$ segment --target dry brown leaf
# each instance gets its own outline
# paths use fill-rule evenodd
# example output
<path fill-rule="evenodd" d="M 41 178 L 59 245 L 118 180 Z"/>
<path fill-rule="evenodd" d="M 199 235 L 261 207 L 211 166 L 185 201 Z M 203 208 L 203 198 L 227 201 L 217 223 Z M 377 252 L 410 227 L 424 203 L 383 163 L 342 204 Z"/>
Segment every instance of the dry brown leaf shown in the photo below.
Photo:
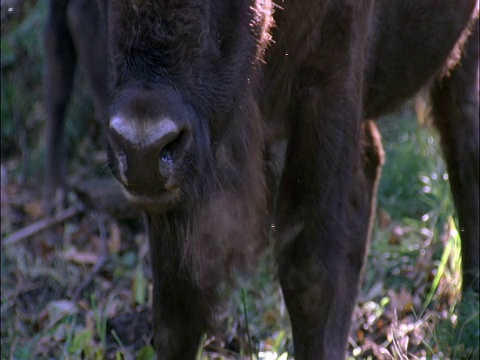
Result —
<path fill-rule="evenodd" d="M 121 248 L 121 232 L 119 227 L 117 223 L 113 222 L 110 226 L 110 236 L 108 240 L 108 249 L 110 254 L 115 254 L 119 252 Z"/>
<path fill-rule="evenodd" d="M 391 235 L 389 241 L 389 243 L 393 245 L 399 245 L 402 239 L 405 234 L 405 232 L 403 228 L 399 226 L 395 226 L 392 230 Z"/>
<path fill-rule="evenodd" d="M 278 320 L 276 315 L 274 311 L 266 311 L 263 316 L 263 322 L 268 326 L 273 326 L 277 324 Z"/>
<path fill-rule="evenodd" d="M 70 261 L 77 264 L 84 265 L 93 265 L 97 263 L 99 259 L 98 255 L 92 252 L 82 252 L 77 250 L 76 247 L 72 246 L 65 251 L 64 251 L 62 255 L 63 257 L 66 261 Z"/>
<path fill-rule="evenodd" d="M 363 343 L 365 339 L 365 334 L 363 330 L 359 329 L 357 329 L 356 334 L 357 334 L 357 338 L 359 343 Z"/>
<path fill-rule="evenodd" d="M 29 215 L 33 220 L 37 220 L 41 218 L 44 215 L 43 208 L 41 201 L 30 201 L 24 205 L 24 209 L 25 213 Z"/>

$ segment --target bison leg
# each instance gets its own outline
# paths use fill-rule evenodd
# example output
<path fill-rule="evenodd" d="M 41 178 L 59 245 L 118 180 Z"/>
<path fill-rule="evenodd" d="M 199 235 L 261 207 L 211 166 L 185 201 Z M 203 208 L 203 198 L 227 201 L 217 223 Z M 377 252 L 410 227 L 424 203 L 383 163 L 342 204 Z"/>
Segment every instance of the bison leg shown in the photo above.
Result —
<path fill-rule="evenodd" d="M 199 288 L 196 284 L 190 272 L 184 265 L 184 254 L 182 250 L 182 240 L 172 235 L 172 228 L 174 221 L 168 222 L 167 215 L 163 216 L 147 216 L 153 276 L 153 310 L 154 342 L 158 360 L 185 360 L 194 359 L 198 351 L 202 335 L 206 329 L 210 313 L 209 298 L 209 292 Z"/>
<path fill-rule="evenodd" d="M 473 288 L 477 293 L 479 289 L 479 161 L 479 100 L 478 96 L 479 86 L 478 67 L 479 45 L 478 21 L 474 30 L 467 43 L 465 53 L 459 66 L 447 77 L 437 81 L 431 91 L 431 100 L 434 123 L 441 136 L 441 143 L 448 170 L 452 193 L 459 220 L 459 227 L 462 243 L 463 291 Z"/>
<path fill-rule="evenodd" d="M 106 26 L 104 5 L 102 0 L 72 0 L 68 8 L 68 20 L 69 26 L 76 48 L 81 66 L 85 68 L 91 88 L 93 92 L 93 99 L 97 118 L 104 124 L 106 120 L 109 105 L 108 88 L 107 58 L 106 41 Z"/>
<path fill-rule="evenodd" d="M 72 89 L 74 72 L 76 61 L 76 55 L 72 39 L 67 26 L 66 11 L 68 0 L 50 0 L 49 7 L 49 13 L 46 24 L 45 35 L 45 58 L 44 89 L 47 120 L 46 131 L 47 148 L 46 153 L 46 167 L 44 195 L 46 211 L 50 212 L 53 208 L 57 190 L 62 188 L 65 182 L 63 137 L 65 113 Z"/>
<path fill-rule="evenodd" d="M 368 7 L 366 2 L 350 2 L 348 6 L 341 6 L 336 2 L 328 4 L 322 23 L 312 25 L 320 40 L 314 48 L 311 37 L 307 48 L 302 50 L 311 52 L 303 64 L 295 68 L 296 74 L 293 90 L 295 95 L 288 104 L 289 138 L 284 168 L 277 201 L 277 229 L 279 236 L 279 278 L 292 326 L 296 360 L 344 359 L 346 342 L 360 274 L 367 245 L 368 227 L 375 181 L 366 181 L 368 177 L 360 171 L 361 155 L 362 74 L 363 70 L 362 58 L 353 55 L 363 53 Z"/>
<path fill-rule="evenodd" d="M 375 206 L 376 191 L 383 157 L 383 151 L 379 134 L 373 122 L 369 122 L 364 125 L 362 149 L 363 157 L 355 170 L 354 181 L 349 191 L 349 198 L 345 215 L 342 221 L 333 211 L 322 211 L 321 207 L 305 209 L 306 213 L 302 223 L 298 223 L 291 227 L 279 257 L 279 276 L 292 325 L 296 359 L 343 359 L 345 355 L 345 346 L 361 273 L 368 245 Z M 333 224 L 335 234 L 327 232 L 329 224 Z M 300 178 L 296 173 L 294 182 Z M 344 240 L 339 236 L 344 231 Z M 294 212 L 301 211 L 297 207 Z"/>

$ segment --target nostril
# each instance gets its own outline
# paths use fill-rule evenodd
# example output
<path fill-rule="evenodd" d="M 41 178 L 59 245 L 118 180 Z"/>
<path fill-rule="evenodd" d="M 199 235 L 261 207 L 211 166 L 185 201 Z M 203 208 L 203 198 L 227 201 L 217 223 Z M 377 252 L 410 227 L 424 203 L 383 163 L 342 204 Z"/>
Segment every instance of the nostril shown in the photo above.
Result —
<path fill-rule="evenodd" d="M 128 184 L 128 180 L 126 176 L 128 167 L 128 162 L 126 154 L 123 151 L 119 151 L 118 156 L 117 154 L 118 164 L 118 169 L 121 182 L 122 182 L 126 185 Z"/>
<path fill-rule="evenodd" d="M 115 156 L 115 164 L 114 171 L 119 180 L 130 189 L 137 188 L 149 189 L 156 187 L 171 190 L 178 187 L 177 178 L 173 175 L 180 164 L 192 139 L 190 128 L 185 123 L 166 117 L 159 121 L 150 120 L 136 121 L 126 117 L 119 115 L 112 118 L 109 125 L 109 143 Z"/>
<path fill-rule="evenodd" d="M 173 140 L 166 144 L 160 152 L 160 158 L 167 162 L 171 162 L 178 159 L 181 155 L 186 145 L 188 136 L 186 130 L 181 130 L 177 136 Z"/>
<path fill-rule="evenodd" d="M 126 154 L 122 151 L 120 151 L 118 155 L 118 164 L 120 173 L 124 175 L 126 174 L 128 167 L 127 158 Z"/>
<path fill-rule="evenodd" d="M 160 159 L 161 161 L 166 164 L 170 164 L 173 163 L 173 157 L 171 151 L 164 150 L 161 152 Z"/>
<path fill-rule="evenodd" d="M 159 158 L 159 166 L 161 174 L 165 177 L 169 177 L 173 170 L 174 162 L 179 160 L 186 146 L 188 139 L 187 130 L 182 130 L 175 139 L 171 141 L 160 151 Z"/>

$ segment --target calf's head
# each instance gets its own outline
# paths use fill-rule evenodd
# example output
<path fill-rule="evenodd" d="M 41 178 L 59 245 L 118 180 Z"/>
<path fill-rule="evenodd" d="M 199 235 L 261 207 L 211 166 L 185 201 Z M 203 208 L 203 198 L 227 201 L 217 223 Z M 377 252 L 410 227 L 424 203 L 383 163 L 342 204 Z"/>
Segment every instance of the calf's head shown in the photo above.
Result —
<path fill-rule="evenodd" d="M 214 0 L 111 0 L 108 9 L 108 22 L 111 89 L 114 100 L 108 125 L 109 163 L 114 174 L 121 183 L 129 200 L 156 221 L 154 228 L 160 231 L 175 233 L 163 235 L 194 242 L 197 249 L 205 242 L 204 252 L 218 258 L 216 251 L 222 247 L 226 257 L 243 247 L 248 250 L 252 237 L 259 237 L 263 224 L 258 218 L 265 214 L 265 185 L 263 163 L 263 128 L 257 105 L 261 58 L 269 39 L 268 31 L 272 14 L 270 0 L 242 0 L 236 1 Z M 236 250 L 224 245 L 227 241 L 236 243 Z"/>
<path fill-rule="evenodd" d="M 202 1 L 112 0 L 109 9 L 109 45 L 112 73 L 111 79 L 114 98 L 108 130 L 110 164 L 114 174 L 123 185 L 128 198 L 141 209 L 152 212 L 164 212 L 183 204 L 191 198 L 196 202 L 201 193 L 219 186 L 237 186 L 236 181 L 248 181 L 248 174 L 242 173 L 253 152 L 256 157 L 262 150 L 262 130 L 254 97 L 258 68 L 257 64 L 266 43 L 269 11 L 268 4 L 261 2 L 253 5 L 248 1 Z"/>

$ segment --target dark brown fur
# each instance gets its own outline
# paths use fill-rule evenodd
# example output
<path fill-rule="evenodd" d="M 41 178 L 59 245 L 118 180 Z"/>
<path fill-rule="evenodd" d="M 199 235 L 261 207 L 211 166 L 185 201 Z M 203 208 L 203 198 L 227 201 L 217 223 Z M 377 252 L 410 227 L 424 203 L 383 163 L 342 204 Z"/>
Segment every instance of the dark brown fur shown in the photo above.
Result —
<path fill-rule="evenodd" d="M 130 0 L 110 0 L 107 6 L 112 99 L 108 132 L 110 165 L 132 202 L 144 211 L 149 232 L 154 280 L 154 312 L 155 342 L 158 359 L 194 359 L 201 335 L 209 326 L 218 286 L 230 278 L 233 271 L 253 265 L 265 243 L 270 220 L 274 221 L 280 280 L 292 324 L 296 359 L 343 359 L 349 324 L 371 232 L 377 187 L 384 156 L 379 132 L 372 120 L 394 109 L 425 86 L 430 86 L 434 123 L 440 132 L 462 234 L 464 289 L 478 289 L 479 200 L 478 137 L 478 19 L 466 44 L 464 58 L 445 77 L 445 63 L 472 17 L 476 1 L 429 0 L 419 1 L 392 0 L 286 1 L 276 11 L 270 1 Z M 280 181 L 273 179 L 276 149 L 283 139 L 288 140 Z M 156 141 L 143 141 L 153 134 Z"/>

